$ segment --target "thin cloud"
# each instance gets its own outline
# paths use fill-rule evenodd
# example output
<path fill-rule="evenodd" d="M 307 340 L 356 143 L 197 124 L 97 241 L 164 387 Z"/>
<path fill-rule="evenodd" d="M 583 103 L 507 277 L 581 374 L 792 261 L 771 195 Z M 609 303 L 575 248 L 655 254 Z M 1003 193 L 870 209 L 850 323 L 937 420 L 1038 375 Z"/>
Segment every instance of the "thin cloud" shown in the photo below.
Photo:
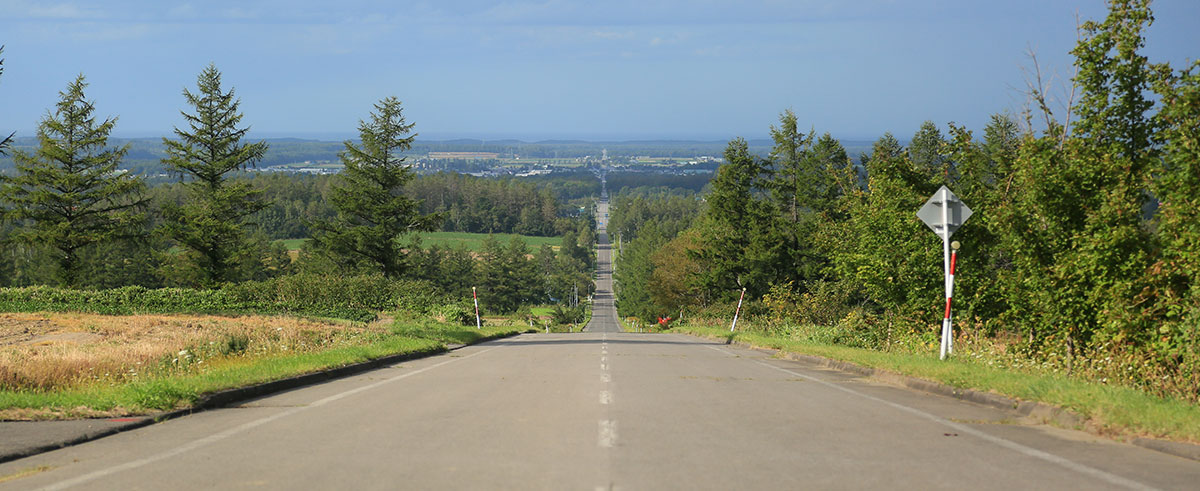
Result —
<path fill-rule="evenodd" d="M 0 3 L 0 9 L 4 10 L 6 14 L 16 18 L 52 20 L 74 20 L 103 18 L 101 10 L 84 8 L 72 3 L 65 3 L 51 4 L 21 1 Z"/>

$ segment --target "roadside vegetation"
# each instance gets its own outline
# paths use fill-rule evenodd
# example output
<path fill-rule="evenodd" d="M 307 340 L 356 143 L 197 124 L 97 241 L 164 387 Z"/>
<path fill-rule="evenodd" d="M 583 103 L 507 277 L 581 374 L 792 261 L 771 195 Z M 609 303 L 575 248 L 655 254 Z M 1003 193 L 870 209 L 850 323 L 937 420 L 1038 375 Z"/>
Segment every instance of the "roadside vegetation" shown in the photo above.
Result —
<path fill-rule="evenodd" d="M 957 125 L 923 124 L 906 145 L 887 133 L 854 162 L 832 135 L 808 131 L 797 113 L 785 110 L 771 130 L 775 145 L 766 157 L 751 153 L 745 140 L 730 141 L 723 162 L 705 193 L 616 194 L 609 229 L 619 239 L 615 275 L 619 312 L 633 322 L 654 328 L 657 319 L 670 317 L 684 329 L 706 326 L 705 318 L 720 319 L 727 328 L 742 289 L 747 301 L 739 325 L 759 342 L 879 363 L 913 359 L 912 366 L 933 366 L 945 304 L 941 241 L 916 217 L 917 209 L 944 184 L 953 190 L 975 213 L 952 238 L 961 242 L 954 292 L 955 352 L 945 371 L 933 368 L 923 375 L 950 383 L 1063 405 L 1106 424 L 1197 440 L 1195 406 L 1200 403 L 1200 171 L 1200 62 L 1180 68 L 1150 61 L 1142 52 L 1153 17 L 1148 1 L 1112 0 L 1107 18 L 1083 23 L 1074 55 L 1077 72 L 1064 92 L 1074 96 L 1058 111 L 1033 61 L 1027 110 L 1020 115 L 998 114 L 978 133 Z M 1138 423 L 1169 407 L 1186 423 Z"/>

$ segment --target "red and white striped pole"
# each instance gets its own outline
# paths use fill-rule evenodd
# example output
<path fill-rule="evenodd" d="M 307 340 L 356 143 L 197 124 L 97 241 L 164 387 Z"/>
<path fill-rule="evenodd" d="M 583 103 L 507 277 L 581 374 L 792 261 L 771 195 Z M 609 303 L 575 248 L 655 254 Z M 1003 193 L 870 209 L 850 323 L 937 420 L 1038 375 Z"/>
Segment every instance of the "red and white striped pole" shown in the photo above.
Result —
<path fill-rule="evenodd" d="M 735 311 L 731 326 L 731 332 L 734 332 L 740 311 L 743 301 L 746 290 L 743 286 L 738 304 Z"/>
<path fill-rule="evenodd" d="M 477 296 L 476 287 L 473 287 L 473 298 L 474 302 L 475 312 L 477 323 L 477 329 L 481 329 L 481 322 L 479 314 L 478 300 Z"/>
<path fill-rule="evenodd" d="M 959 241 L 954 241 L 949 245 L 952 250 L 948 264 L 946 282 L 946 296 L 945 313 L 943 322 L 941 358 L 945 360 L 946 356 L 953 353 L 953 336 L 951 310 L 954 280 L 956 265 L 957 252 L 960 246 Z"/>

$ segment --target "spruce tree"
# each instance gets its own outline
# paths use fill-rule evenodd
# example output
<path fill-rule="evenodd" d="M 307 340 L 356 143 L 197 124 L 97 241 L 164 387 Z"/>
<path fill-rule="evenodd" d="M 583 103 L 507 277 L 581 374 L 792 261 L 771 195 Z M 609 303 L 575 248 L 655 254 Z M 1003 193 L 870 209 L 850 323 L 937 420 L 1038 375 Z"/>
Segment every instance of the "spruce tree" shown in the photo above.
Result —
<path fill-rule="evenodd" d="M 195 113 L 181 112 L 187 123 L 186 129 L 174 128 L 176 140 L 162 139 L 168 155 L 162 162 L 169 168 L 180 175 L 187 190 L 183 203 L 166 203 L 163 208 L 163 232 L 180 246 L 182 253 L 169 255 L 161 275 L 175 283 L 208 286 L 248 278 L 247 268 L 254 268 L 259 248 L 249 239 L 247 217 L 269 206 L 258 198 L 260 193 L 247 183 L 231 180 L 231 173 L 252 167 L 263 157 L 268 147 L 265 142 L 242 144 L 249 128 L 237 128 L 242 116 L 232 89 L 225 93 L 221 86 L 221 73 L 211 64 L 198 75 L 197 94 L 185 89 L 183 95 Z"/>
<path fill-rule="evenodd" d="M 907 150 L 908 155 L 917 172 L 929 175 L 941 175 L 944 183 L 949 184 L 953 177 L 951 163 L 945 154 L 947 142 L 936 124 L 928 120 L 923 122 L 919 129 L 914 135 Z"/>
<path fill-rule="evenodd" d="M 771 126 L 771 135 L 774 142 L 770 157 L 774 166 L 774 178 L 772 184 L 772 190 L 775 198 L 787 219 L 793 226 L 799 222 L 808 197 L 812 194 L 810 188 L 815 178 L 810 159 L 814 136 L 812 132 L 805 134 L 799 131 L 797 118 L 790 108 L 780 115 L 780 127 Z"/>
<path fill-rule="evenodd" d="M 411 132 L 414 125 L 405 121 L 400 100 L 389 96 L 377 103 L 369 121 L 360 121 L 360 145 L 347 140 L 341 158 L 345 168 L 331 191 L 330 201 L 338 212 L 337 218 L 314 224 L 313 245 L 346 267 L 366 264 L 381 270 L 387 277 L 396 278 L 403 276 L 407 269 L 402 239 L 407 233 L 433 230 L 443 217 L 437 214 L 421 215 L 419 202 L 403 194 L 404 187 L 414 176 L 400 153 L 410 148 L 415 136 Z"/>
<path fill-rule="evenodd" d="M 19 150 L 13 153 L 16 176 L 0 176 L 0 195 L 9 219 L 26 226 L 12 234 L 9 240 L 47 247 L 54 255 L 59 285 L 71 287 L 78 283 L 82 263 L 80 255 L 89 246 L 141 235 L 145 185 L 141 179 L 120 170 L 118 166 L 129 147 L 110 148 L 106 142 L 117 120 L 111 117 L 97 122 L 93 103 L 84 97 L 85 79 L 81 74 L 63 91 L 53 113 L 49 113 L 40 123 L 37 132 L 39 147 L 32 153 Z"/>
<path fill-rule="evenodd" d="M 711 183 L 712 191 L 706 198 L 708 207 L 704 216 L 698 224 L 701 249 L 692 253 L 705 268 L 698 279 L 701 285 L 716 296 L 736 299 L 741 287 L 746 287 L 751 298 L 761 295 L 777 276 L 778 270 L 771 260 L 779 256 L 772 248 L 780 246 L 772 218 L 776 211 L 763 196 L 767 183 L 763 178 L 769 173 L 763 160 L 750 153 L 747 142 L 740 137 L 729 143 L 724 153 L 725 163 L 721 165 Z"/>

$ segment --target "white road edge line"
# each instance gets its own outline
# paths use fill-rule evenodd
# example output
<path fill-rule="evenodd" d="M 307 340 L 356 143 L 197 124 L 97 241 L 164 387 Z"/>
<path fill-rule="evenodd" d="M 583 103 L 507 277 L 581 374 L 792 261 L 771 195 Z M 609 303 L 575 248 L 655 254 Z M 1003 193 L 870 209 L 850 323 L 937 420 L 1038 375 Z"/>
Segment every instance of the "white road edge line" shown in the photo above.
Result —
<path fill-rule="evenodd" d="M 450 359 L 430 366 L 326 397 L 304 406 L 298 406 L 276 414 L 245 423 L 233 428 L 196 440 L 160 454 L 97 471 L 47 486 L 39 489 L 46 490 L 59 490 L 69 488 L 124 471 L 134 469 L 197 449 L 271 422 L 360 393 L 458 361 L 466 360 L 498 348 L 497 346 L 464 356 Z"/>
<path fill-rule="evenodd" d="M 753 360 L 758 364 L 808 380 L 834 389 L 880 403 L 893 408 L 952 428 L 959 432 L 968 434 L 1019 453 L 1055 464 L 1070 470 L 1096 478 L 1111 484 L 1133 489 L 1152 490 L 1156 488 L 1119 476 L 1040 450 L 983 432 L 962 424 L 956 423 L 926 412 L 907 406 L 866 394 L 798 372 L 769 364 L 759 360 Z M 723 351 L 717 348 L 709 346 L 711 349 Z"/>
<path fill-rule="evenodd" d="M 600 447 L 608 448 L 612 448 L 615 444 L 617 436 L 617 425 L 616 421 L 608 420 L 601 420 L 599 423 L 599 434 L 598 443 Z"/>

